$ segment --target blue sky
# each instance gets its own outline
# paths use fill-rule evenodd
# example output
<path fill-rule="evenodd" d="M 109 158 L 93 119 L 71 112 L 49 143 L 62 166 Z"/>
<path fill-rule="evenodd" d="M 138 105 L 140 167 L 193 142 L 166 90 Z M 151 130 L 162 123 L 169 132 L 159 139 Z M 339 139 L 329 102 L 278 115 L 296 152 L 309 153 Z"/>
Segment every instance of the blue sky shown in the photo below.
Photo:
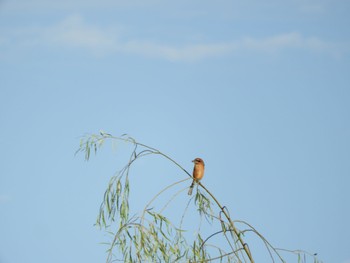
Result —
<path fill-rule="evenodd" d="M 139 141 L 159 149 L 170 155 L 190 171 L 194 157 L 202 157 L 206 163 L 206 175 L 203 183 L 230 209 L 232 217 L 250 222 L 275 246 L 290 249 L 303 249 L 317 253 L 324 262 L 349 263 L 350 181 L 350 89 L 350 39 L 349 18 L 350 2 L 345 0 L 235 1 L 158 1 L 62 0 L 4 1 L 0 3 L 0 138 L 1 149 L 0 204 L 0 263 L 36 262 L 102 262 L 105 258 L 105 248 L 98 243 L 106 241 L 104 233 L 93 227 L 108 179 L 122 164 L 120 160 L 127 148 L 123 146 L 114 150 L 108 146 L 87 164 L 81 156 L 74 156 L 81 136 L 87 133 L 97 133 L 101 130 L 117 135 L 128 133 Z M 169 174 L 172 182 L 186 177 L 166 162 L 151 159 L 135 168 L 135 178 L 141 174 L 150 178 L 150 186 L 162 181 L 162 175 Z M 134 183 L 136 201 L 149 193 L 143 183 Z M 159 172 L 153 174 L 144 171 L 154 171 L 154 167 L 159 167 Z"/>

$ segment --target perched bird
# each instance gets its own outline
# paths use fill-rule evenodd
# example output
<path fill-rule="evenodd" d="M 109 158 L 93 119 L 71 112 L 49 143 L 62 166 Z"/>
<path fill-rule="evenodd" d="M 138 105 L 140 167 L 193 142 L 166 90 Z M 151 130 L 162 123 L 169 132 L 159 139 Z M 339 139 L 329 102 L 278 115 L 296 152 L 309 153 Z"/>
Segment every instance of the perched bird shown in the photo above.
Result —
<path fill-rule="evenodd" d="M 197 158 L 192 161 L 193 162 L 194 162 L 193 176 L 193 180 L 189 190 L 188 193 L 188 195 L 191 195 L 192 193 L 193 188 L 196 182 L 197 182 L 203 178 L 204 174 L 205 166 L 204 162 L 201 158 Z"/>

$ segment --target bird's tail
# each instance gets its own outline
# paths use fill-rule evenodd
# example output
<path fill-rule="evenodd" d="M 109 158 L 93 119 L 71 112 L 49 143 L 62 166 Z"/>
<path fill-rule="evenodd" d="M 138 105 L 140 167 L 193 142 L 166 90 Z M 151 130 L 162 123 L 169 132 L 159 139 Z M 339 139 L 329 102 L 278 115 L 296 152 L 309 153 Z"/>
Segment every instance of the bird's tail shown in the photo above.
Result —
<path fill-rule="evenodd" d="M 192 195 L 193 187 L 194 189 L 195 180 L 193 180 L 191 185 L 190 186 L 188 193 L 188 195 Z"/>

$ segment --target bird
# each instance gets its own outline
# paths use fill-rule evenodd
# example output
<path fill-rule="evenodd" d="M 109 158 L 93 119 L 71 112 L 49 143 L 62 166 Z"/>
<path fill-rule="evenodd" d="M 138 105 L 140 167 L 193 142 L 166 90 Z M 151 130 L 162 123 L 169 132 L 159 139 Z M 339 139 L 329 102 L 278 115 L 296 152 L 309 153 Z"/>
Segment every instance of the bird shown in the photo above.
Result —
<path fill-rule="evenodd" d="M 201 158 L 197 158 L 192 161 L 193 162 L 194 162 L 193 176 L 193 180 L 191 185 L 190 186 L 188 193 L 188 195 L 191 195 L 192 193 L 193 188 L 196 182 L 198 182 L 203 178 L 204 174 L 205 166 L 204 162 Z"/>

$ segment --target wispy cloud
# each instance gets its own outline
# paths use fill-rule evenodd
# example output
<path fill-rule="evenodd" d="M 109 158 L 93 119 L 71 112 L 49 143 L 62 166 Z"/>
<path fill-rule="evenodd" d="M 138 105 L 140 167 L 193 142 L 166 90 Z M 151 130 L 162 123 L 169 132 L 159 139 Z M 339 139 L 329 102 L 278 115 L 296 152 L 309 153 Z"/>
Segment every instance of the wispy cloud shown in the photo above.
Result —
<path fill-rule="evenodd" d="M 44 29 L 39 37 L 45 43 L 50 45 L 67 47 L 76 48 L 81 48 L 89 50 L 95 53 L 107 53 L 117 50 L 119 42 L 117 38 L 117 32 L 112 29 L 103 29 L 95 26 L 87 25 L 81 16 L 75 15 L 76 16 L 71 16 L 59 23 L 50 27 Z"/>
<path fill-rule="evenodd" d="M 292 32 L 258 39 L 256 38 L 245 38 L 239 41 L 242 49 L 256 50 L 257 51 L 274 52 L 289 49 L 300 49 L 316 52 L 324 52 L 332 54 L 337 54 L 340 50 L 340 46 L 337 47 L 336 44 L 328 42 L 316 37 L 305 37 L 297 32 Z M 339 50 L 336 49 L 339 48 Z"/>
<path fill-rule="evenodd" d="M 87 24 L 81 16 L 75 14 L 54 25 L 34 30 L 28 30 L 20 36 L 18 32 L 15 38 L 12 33 L 12 40 L 4 38 L 0 41 L 0 46 L 7 43 L 18 44 L 25 44 L 33 47 L 43 45 L 51 47 L 61 47 L 73 49 L 83 49 L 96 55 L 102 56 L 108 54 L 126 53 L 159 58 L 174 61 L 191 61 L 205 59 L 205 58 L 239 54 L 246 52 L 252 52 L 269 53 L 284 52 L 290 50 L 302 50 L 310 52 L 316 52 L 329 54 L 333 56 L 340 56 L 350 51 L 338 44 L 325 41 L 316 37 L 306 37 L 297 32 L 291 32 L 262 38 L 246 37 L 226 42 L 212 43 L 205 43 L 165 44 L 155 41 L 132 39 L 125 39 L 119 31 L 114 28 L 105 28 Z"/>

